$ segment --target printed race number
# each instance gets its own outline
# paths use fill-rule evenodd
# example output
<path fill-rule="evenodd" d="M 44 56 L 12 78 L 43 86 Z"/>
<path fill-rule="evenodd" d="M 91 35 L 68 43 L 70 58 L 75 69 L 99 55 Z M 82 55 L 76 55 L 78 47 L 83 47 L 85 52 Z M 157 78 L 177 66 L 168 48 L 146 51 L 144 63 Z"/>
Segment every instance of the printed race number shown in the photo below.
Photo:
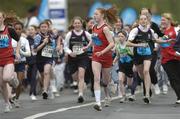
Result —
<path fill-rule="evenodd" d="M 50 46 L 48 45 L 46 46 L 42 49 L 42 51 L 41 56 L 45 57 L 52 58 L 53 50 L 54 49 Z"/>
<path fill-rule="evenodd" d="M 85 52 L 82 50 L 83 46 L 81 45 L 75 45 L 72 47 L 73 53 L 74 53 L 78 55 L 82 54 L 83 53 Z"/>

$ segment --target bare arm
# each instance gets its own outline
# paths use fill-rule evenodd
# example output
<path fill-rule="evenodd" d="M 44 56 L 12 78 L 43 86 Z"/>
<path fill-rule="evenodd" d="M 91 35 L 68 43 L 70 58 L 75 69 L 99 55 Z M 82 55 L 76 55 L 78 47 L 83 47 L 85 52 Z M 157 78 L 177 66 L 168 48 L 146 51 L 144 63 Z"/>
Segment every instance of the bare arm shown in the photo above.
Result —
<path fill-rule="evenodd" d="M 120 55 L 117 50 L 115 47 L 115 50 L 116 56 L 113 61 L 113 65 L 117 62 L 120 57 Z"/>
<path fill-rule="evenodd" d="M 20 60 L 21 56 L 20 55 L 20 42 L 18 40 L 16 50 L 16 56 L 17 60 Z"/>
<path fill-rule="evenodd" d="M 60 35 L 57 40 L 56 51 L 62 52 L 62 44 L 61 46 L 62 42 L 62 37 Z"/>
<path fill-rule="evenodd" d="M 103 54 L 104 54 L 111 50 L 114 46 L 113 36 L 112 36 L 111 32 L 108 27 L 104 27 L 103 31 L 105 35 L 107 40 L 108 40 L 109 44 L 105 49 L 101 51 L 102 53 Z"/>
<path fill-rule="evenodd" d="M 88 46 L 83 47 L 83 50 L 87 50 L 88 48 L 92 47 L 92 39 L 91 34 L 90 34 L 87 32 L 85 32 L 87 38 L 89 42 L 87 45 Z"/>
<path fill-rule="evenodd" d="M 153 41 L 155 41 L 155 42 L 160 44 L 163 43 L 169 43 L 175 41 L 171 39 L 167 40 L 163 40 L 160 38 Z"/>

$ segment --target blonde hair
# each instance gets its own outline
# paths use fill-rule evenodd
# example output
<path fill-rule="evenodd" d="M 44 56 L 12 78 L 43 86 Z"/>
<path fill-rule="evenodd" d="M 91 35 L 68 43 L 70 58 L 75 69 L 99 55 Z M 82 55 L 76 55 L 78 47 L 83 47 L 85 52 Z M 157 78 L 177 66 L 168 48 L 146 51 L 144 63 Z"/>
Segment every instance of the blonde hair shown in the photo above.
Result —
<path fill-rule="evenodd" d="M 74 16 L 76 17 L 72 17 L 74 18 L 72 19 L 69 27 L 68 28 L 69 31 L 74 29 L 74 26 L 73 25 L 75 20 L 79 20 L 82 24 L 82 28 L 83 26 L 83 24 L 84 22 L 82 18 L 78 16 Z"/>
<path fill-rule="evenodd" d="M 175 21 L 174 20 L 171 13 L 163 13 L 161 16 L 169 20 L 170 20 L 172 26 L 177 26 L 179 24 L 177 23 L 179 22 Z"/>

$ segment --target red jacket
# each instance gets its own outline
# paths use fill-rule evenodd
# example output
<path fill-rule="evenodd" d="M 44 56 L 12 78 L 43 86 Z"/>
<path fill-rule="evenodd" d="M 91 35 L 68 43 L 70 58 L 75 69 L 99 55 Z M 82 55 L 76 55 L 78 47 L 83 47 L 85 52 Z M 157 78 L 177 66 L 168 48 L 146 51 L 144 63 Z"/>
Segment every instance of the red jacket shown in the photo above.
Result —
<path fill-rule="evenodd" d="M 179 60 L 180 62 L 180 57 L 176 56 L 175 53 L 176 52 L 173 47 L 174 45 L 174 43 L 170 43 L 172 44 L 168 47 L 161 47 L 161 51 L 162 59 L 161 63 L 164 64 L 171 60 Z M 172 25 L 170 28 L 165 30 L 164 33 L 164 34 L 168 36 L 172 39 L 176 39 L 177 34 L 176 33 L 175 29 Z"/>

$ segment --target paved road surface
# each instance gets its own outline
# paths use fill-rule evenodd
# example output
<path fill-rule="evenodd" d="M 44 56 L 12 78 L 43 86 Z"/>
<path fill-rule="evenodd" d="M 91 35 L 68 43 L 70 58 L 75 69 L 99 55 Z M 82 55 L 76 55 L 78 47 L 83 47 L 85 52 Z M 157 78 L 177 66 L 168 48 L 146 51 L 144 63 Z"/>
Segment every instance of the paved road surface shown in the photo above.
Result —
<path fill-rule="evenodd" d="M 52 99 L 46 100 L 42 100 L 41 97 L 38 97 L 39 100 L 34 102 L 30 101 L 29 97 L 26 93 L 21 96 L 21 105 L 22 107 L 18 109 L 13 108 L 12 112 L 6 114 L 2 112 L 2 108 L 0 108 L 0 119 L 35 119 L 33 118 L 42 119 L 180 119 L 180 105 L 178 105 L 174 104 L 175 100 L 175 96 L 173 92 L 173 91 L 168 92 L 168 95 L 164 95 L 160 94 L 159 96 L 153 96 L 151 104 L 147 105 L 143 103 L 141 94 L 137 94 L 136 98 L 138 99 L 134 102 L 128 102 L 121 104 L 119 103 L 119 99 L 114 99 L 110 107 L 103 107 L 103 110 L 100 112 L 95 111 L 93 108 L 93 103 L 91 103 L 95 100 L 90 95 L 86 94 L 85 99 L 86 99 L 85 103 L 81 104 L 77 104 L 77 95 L 73 94 L 72 90 L 67 89 L 63 92 L 60 97 L 55 98 L 57 99 L 51 100 Z M 2 107 L 2 97 L 0 100 L 0 107 Z"/>

